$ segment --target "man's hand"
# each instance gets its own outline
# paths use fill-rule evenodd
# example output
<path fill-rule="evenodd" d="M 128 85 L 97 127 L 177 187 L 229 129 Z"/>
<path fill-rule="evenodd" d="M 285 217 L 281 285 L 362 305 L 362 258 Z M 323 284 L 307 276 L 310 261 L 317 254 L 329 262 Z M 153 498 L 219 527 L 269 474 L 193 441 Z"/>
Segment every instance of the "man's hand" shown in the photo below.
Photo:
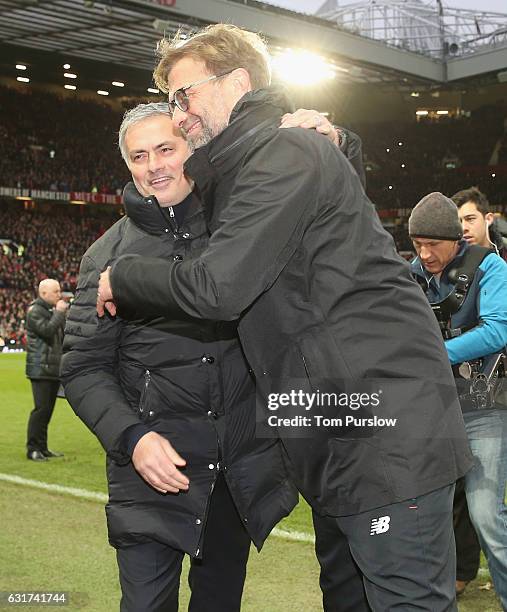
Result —
<path fill-rule="evenodd" d="M 59 299 L 55 306 L 55 309 L 60 312 L 66 312 L 69 307 L 69 305 L 65 300 Z"/>
<path fill-rule="evenodd" d="M 108 266 L 106 270 L 101 273 L 99 283 L 97 294 L 97 302 L 96 309 L 99 317 L 103 317 L 106 309 L 112 317 L 116 315 L 116 306 L 113 301 L 113 297 L 110 282 L 110 266 Z"/>
<path fill-rule="evenodd" d="M 299 109 L 295 113 L 283 115 L 280 127 L 285 128 L 298 127 L 314 129 L 318 132 L 328 137 L 335 145 L 339 146 L 339 135 L 337 131 L 327 118 L 319 113 L 315 110 Z"/>
<path fill-rule="evenodd" d="M 189 489 L 189 480 L 178 468 L 186 465 L 186 461 L 178 454 L 166 439 L 155 432 L 149 432 L 140 438 L 134 449 L 132 456 L 132 461 L 136 470 L 146 482 L 161 493 L 178 493 Z"/>

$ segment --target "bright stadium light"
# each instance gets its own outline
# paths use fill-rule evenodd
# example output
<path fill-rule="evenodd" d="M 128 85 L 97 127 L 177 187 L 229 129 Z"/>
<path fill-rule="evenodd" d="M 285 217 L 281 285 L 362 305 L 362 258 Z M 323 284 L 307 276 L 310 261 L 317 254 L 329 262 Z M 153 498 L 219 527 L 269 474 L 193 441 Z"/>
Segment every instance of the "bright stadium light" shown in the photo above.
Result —
<path fill-rule="evenodd" d="M 67 63 L 63 65 L 63 68 L 66 70 L 70 69 L 71 65 Z"/>
<path fill-rule="evenodd" d="M 124 87 L 125 84 L 123 82 L 117 81 L 113 81 L 112 84 L 113 86 L 120 87 Z"/>
<path fill-rule="evenodd" d="M 280 78 L 287 82 L 298 85 L 311 85 L 321 81 L 331 79 L 336 76 L 336 69 L 321 56 L 303 50 L 295 51 L 290 49 L 281 53 L 273 58 L 273 69 Z"/>
<path fill-rule="evenodd" d="M 75 90 L 77 89 L 75 85 L 65 84 L 64 87 L 65 88 L 69 90 Z"/>
<path fill-rule="evenodd" d="M 428 110 L 418 110 L 417 112 L 416 110 L 416 115 L 419 116 L 426 116 L 430 113 L 429 112 Z"/>
<path fill-rule="evenodd" d="M 109 92 L 104 90 L 97 90 L 97 94 L 105 96 L 109 95 Z"/>
<path fill-rule="evenodd" d="M 73 73 L 66 72 L 65 74 L 64 72 L 64 76 L 65 78 L 76 79 L 77 77 L 77 75 Z"/>
<path fill-rule="evenodd" d="M 152 87 L 148 88 L 147 89 L 147 90 L 149 93 L 158 94 L 160 93 L 158 89 L 154 88 L 150 88 Z"/>
<path fill-rule="evenodd" d="M 30 82 L 30 79 L 26 77 L 17 76 L 17 81 L 26 83 Z"/>
<path fill-rule="evenodd" d="M 437 110 L 437 115 L 448 115 L 449 113 L 449 111 L 447 110 Z"/>
<path fill-rule="evenodd" d="M 16 69 L 21 70 L 26 70 L 27 68 L 27 66 L 22 64 L 16 64 Z"/>

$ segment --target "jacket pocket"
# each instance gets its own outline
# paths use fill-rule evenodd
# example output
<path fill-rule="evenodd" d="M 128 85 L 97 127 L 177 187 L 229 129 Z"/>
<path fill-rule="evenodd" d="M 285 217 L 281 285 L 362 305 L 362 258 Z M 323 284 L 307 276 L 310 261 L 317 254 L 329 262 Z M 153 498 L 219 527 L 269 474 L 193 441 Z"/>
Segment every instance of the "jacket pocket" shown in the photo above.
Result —
<path fill-rule="evenodd" d="M 299 351 L 302 357 L 304 368 L 309 379 L 313 382 L 323 378 L 332 378 L 349 379 L 354 378 L 347 362 L 338 347 L 334 337 L 330 330 L 323 328 L 313 328 L 310 333 L 306 333 L 299 339 L 298 344 Z"/>

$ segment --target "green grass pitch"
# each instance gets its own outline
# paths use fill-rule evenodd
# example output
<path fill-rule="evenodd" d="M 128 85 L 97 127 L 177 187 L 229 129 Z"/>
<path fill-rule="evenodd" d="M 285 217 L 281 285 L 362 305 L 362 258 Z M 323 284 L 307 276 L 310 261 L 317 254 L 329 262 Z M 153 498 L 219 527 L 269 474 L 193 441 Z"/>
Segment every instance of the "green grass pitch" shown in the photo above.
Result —
<path fill-rule="evenodd" d="M 25 485 L 6 482 L 3 474 L 100 493 L 106 492 L 103 451 L 94 437 L 75 416 L 65 400 L 58 400 L 49 431 L 50 448 L 64 452 L 66 457 L 39 464 L 27 461 L 25 454 L 26 423 L 32 404 L 30 384 L 24 376 L 24 354 L 6 354 L 0 356 L 0 473 L 0 591 L 64 591 L 70 594 L 70 604 L 63 609 L 90 612 L 111 612 L 119 609 L 119 591 L 114 550 L 108 546 L 103 504 Z M 318 568 L 311 543 L 287 540 L 279 537 L 270 537 L 260 555 L 252 548 L 242 608 L 243 612 L 316 612 L 322 609 L 318 584 Z M 470 586 L 459 604 L 460 612 L 502 612 L 494 593 L 486 588 L 489 577 L 484 573 Z M 284 529 L 312 534 L 310 511 L 302 502 L 288 519 L 279 524 Z M 180 610 L 185 610 L 188 600 L 185 566 L 182 582 Z M 23 610 L 41 610 L 40 606 L 22 606 Z"/>

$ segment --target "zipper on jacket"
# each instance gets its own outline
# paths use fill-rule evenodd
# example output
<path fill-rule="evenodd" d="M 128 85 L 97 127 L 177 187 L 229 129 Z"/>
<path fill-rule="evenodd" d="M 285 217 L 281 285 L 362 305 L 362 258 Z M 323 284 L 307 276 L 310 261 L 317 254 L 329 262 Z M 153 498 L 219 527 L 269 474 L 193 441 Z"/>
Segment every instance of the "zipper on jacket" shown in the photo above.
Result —
<path fill-rule="evenodd" d="M 169 209 L 169 214 L 170 220 L 169 224 L 173 233 L 174 234 L 178 234 L 179 230 L 178 223 L 177 225 L 175 214 L 172 206 L 169 206 L 168 211 Z M 167 224 L 167 219 L 157 199 L 157 208 L 162 218 L 163 218 L 164 224 Z"/>
<path fill-rule="evenodd" d="M 201 532 L 195 554 L 197 558 L 201 550 L 201 547 L 205 532 L 209 511 L 209 507 L 211 502 L 211 498 L 213 493 L 216 482 L 217 475 L 216 474 L 211 486 L 208 496 L 205 511 L 204 519 L 202 523 Z"/>
<path fill-rule="evenodd" d="M 300 350 L 300 353 L 302 360 L 305 372 L 308 379 L 309 380 L 311 380 L 310 374 L 308 368 L 305 356 Z"/>
<path fill-rule="evenodd" d="M 145 378 L 144 386 L 142 391 L 140 400 L 139 405 L 139 412 L 142 414 L 144 410 L 144 406 L 149 385 L 151 381 L 151 374 L 149 370 L 147 369 L 144 374 L 144 380 Z"/>

